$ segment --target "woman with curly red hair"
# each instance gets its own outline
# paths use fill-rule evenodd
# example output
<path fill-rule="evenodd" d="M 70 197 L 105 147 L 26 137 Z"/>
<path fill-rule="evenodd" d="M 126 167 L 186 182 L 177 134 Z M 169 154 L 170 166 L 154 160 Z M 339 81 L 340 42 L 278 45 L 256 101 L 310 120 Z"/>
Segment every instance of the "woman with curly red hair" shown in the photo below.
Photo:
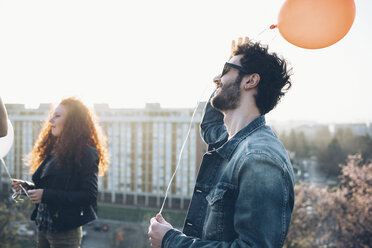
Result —
<path fill-rule="evenodd" d="M 50 247 L 67 247 L 71 248 L 80 247 L 82 235 L 82 225 L 96 219 L 97 193 L 98 193 L 97 174 L 102 175 L 107 171 L 108 165 L 107 144 L 93 115 L 81 101 L 73 97 L 62 100 L 43 126 L 38 139 L 29 155 L 28 164 L 31 165 L 32 183 L 21 180 L 13 180 L 12 187 L 19 192 L 21 186 L 26 187 L 30 199 L 36 206 L 30 218 L 35 221 L 38 231 L 37 242 L 39 248 Z"/>

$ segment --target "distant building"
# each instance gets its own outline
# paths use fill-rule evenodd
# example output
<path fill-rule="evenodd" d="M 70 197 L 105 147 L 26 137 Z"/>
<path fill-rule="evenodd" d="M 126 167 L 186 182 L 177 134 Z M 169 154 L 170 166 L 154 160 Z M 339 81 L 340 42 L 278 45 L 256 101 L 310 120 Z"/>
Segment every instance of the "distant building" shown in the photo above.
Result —
<path fill-rule="evenodd" d="M 14 132 L 14 138 L 13 145 L 6 157 L 4 158 L 10 173 L 13 178 L 21 178 L 27 180 L 31 180 L 31 176 L 29 173 L 29 167 L 24 166 L 24 156 L 30 152 L 42 126 L 44 120 L 47 118 L 50 111 L 50 104 L 40 104 L 39 109 L 26 109 L 23 104 L 6 104 L 6 108 L 8 113 L 8 117 L 12 124 Z M 6 189 L 9 182 L 10 181 L 2 165 L 0 167 L 1 180 L 0 187 Z"/>
<path fill-rule="evenodd" d="M 272 120 L 268 120 L 268 122 L 279 135 L 284 132 L 289 133 L 293 128 L 297 132 L 303 132 L 308 138 L 314 137 L 317 132 L 321 129 L 326 128 L 330 131 L 331 135 L 338 131 L 336 130 L 343 129 L 350 129 L 353 134 L 361 136 L 368 135 L 372 136 L 372 126 L 370 122 L 364 123 L 357 123 L 335 124 L 329 124 L 306 121 L 297 121 L 283 122 L 279 122 Z"/>
<path fill-rule="evenodd" d="M 108 148 L 111 162 L 108 172 L 105 176 L 99 178 L 99 201 L 103 202 L 146 207 L 160 207 L 169 181 L 176 168 L 181 148 L 186 137 L 192 115 L 194 109 L 162 109 L 158 103 L 147 104 L 145 109 L 112 109 L 106 104 L 98 104 L 94 106 L 101 125 L 108 138 Z M 30 152 L 42 125 L 50 111 L 49 104 L 43 104 L 37 109 L 26 109 L 24 105 L 14 104 L 7 104 L 9 118 L 13 125 L 15 133 L 13 147 L 5 158 L 12 177 L 30 180 L 29 168 L 24 166 L 23 157 Z M 198 106 L 191 128 L 190 135 L 185 144 L 178 171 L 170 188 L 166 207 L 177 209 L 187 209 L 192 195 L 196 176 L 201 159 L 206 147 L 200 137 L 199 125 L 201 120 L 203 106 Z M 5 171 L 0 169 L 1 179 L 0 187 L 7 188 L 8 180 Z"/>
<path fill-rule="evenodd" d="M 372 125 L 371 127 L 370 123 L 353 123 L 351 124 L 335 124 L 334 126 L 335 132 L 340 129 L 350 129 L 353 134 L 361 136 L 369 135 L 372 136 Z"/>

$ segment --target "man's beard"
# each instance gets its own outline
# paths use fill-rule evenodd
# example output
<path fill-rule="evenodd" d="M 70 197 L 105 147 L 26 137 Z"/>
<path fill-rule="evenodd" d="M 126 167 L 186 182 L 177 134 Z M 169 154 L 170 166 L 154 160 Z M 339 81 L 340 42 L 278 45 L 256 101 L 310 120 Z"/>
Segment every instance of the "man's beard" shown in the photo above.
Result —
<path fill-rule="evenodd" d="M 239 106 L 241 90 L 240 89 L 240 84 L 242 79 L 239 75 L 234 82 L 228 84 L 224 84 L 220 90 L 220 92 L 211 99 L 211 105 L 218 110 L 222 112 L 225 111 L 229 110 L 233 110 L 237 108 Z"/>

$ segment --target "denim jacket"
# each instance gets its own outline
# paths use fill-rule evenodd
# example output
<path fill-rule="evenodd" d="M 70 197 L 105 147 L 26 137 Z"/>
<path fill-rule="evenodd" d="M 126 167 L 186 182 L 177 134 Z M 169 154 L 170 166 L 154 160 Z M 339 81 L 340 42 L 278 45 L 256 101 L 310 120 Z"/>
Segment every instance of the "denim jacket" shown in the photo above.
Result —
<path fill-rule="evenodd" d="M 208 152 L 204 154 L 200 169 L 197 178 L 192 199 L 185 222 L 183 233 L 175 229 L 169 230 L 165 235 L 162 242 L 162 248 L 180 248 L 187 247 L 191 248 L 204 247 L 220 248 L 225 247 L 282 247 L 288 231 L 294 203 L 294 173 L 287 152 L 282 144 L 270 128 L 265 125 L 265 117 L 261 116 L 253 121 L 228 140 L 228 134 L 223 121 L 223 115 L 208 103 L 206 107 L 201 126 L 201 133 L 204 140 L 208 145 Z"/>

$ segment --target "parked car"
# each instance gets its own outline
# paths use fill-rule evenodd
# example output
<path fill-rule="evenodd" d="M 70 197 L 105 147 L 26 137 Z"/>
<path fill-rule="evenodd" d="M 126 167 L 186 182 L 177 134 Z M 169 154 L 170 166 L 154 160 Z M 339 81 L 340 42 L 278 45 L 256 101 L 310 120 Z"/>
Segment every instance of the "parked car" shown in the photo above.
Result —
<path fill-rule="evenodd" d="M 27 224 L 20 224 L 16 231 L 16 234 L 22 236 L 34 236 L 35 234 L 34 230 L 29 230 L 26 225 Z"/>
<path fill-rule="evenodd" d="M 106 224 L 96 224 L 93 229 L 93 230 L 98 231 L 102 231 L 107 232 L 109 230 L 109 226 Z"/>

